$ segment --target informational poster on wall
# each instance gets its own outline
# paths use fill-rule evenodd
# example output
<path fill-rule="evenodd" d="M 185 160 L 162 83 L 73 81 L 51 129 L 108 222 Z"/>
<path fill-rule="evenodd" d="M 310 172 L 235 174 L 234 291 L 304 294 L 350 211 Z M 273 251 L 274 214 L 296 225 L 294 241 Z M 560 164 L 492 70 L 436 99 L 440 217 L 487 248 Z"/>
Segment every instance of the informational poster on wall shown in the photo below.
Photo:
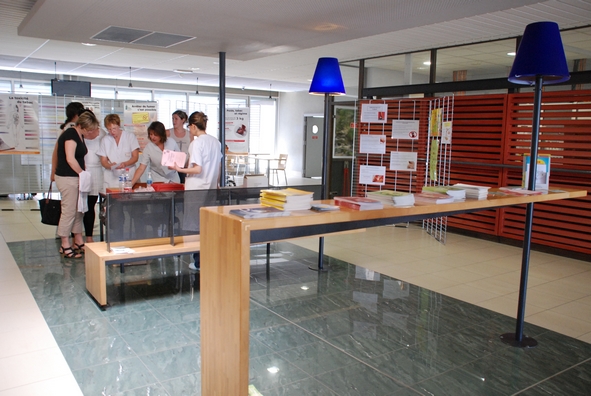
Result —
<path fill-rule="evenodd" d="M 385 154 L 386 150 L 386 135 L 379 135 L 362 134 L 360 137 L 360 145 L 359 152 L 366 154 Z"/>
<path fill-rule="evenodd" d="M 26 95 L 4 94 L 0 94 L 0 154 L 40 154 L 39 131 L 39 115 L 37 95 L 33 96 Z"/>
<path fill-rule="evenodd" d="M 83 100 L 80 102 L 84 105 L 85 109 L 92 111 L 98 120 L 102 128 L 104 127 L 103 122 L 103 118 L 101 110 L 101 102 L 97 100 Z"/>
<path fill-rule="evenodd" d="M 419 120 L 392 120 L 392 139 L 404 139 L 417 140 L 419 137 Z"/>
<path fill-rule="evenodd" d="M 225 141 L 229 151 L 233 153 L 249 153 L 249 138 L 250 132 L 249 128 L 250 122 L 250 108 L 226 108 L 225 133 Z"/>
<path fill-rule="evenodd" d="M 158 119 L 158 106 L 157 102 L 124 102 L 124 115 L 123 126 L 126 131 L 131 132 L 135 135 L 138 141 L 141 150 L 142 152 L 149 141 L 147 131 L 147 129 L 150 124 Z"/>
<path fill-rule="evenodd" d="M 408 152 L 394 151 L 390 153 L 390 165 L 389 169 L 397 171 L 405 171 L 412 172 L 417 170 L 417 152 Z"/>
<path fill-rule="evenodd" d="M 368 123 L 387 123 L 387 114 L 388 104 L 369 104 L 362 104 L 361 115 L 361 122 Z"/>
<path fill-rule="evenodd" d="M 359 184 L 378 185 L 385 185 L 386 166 L 377 166 L 361 165 L 360 168 L 359 180 Z"/>

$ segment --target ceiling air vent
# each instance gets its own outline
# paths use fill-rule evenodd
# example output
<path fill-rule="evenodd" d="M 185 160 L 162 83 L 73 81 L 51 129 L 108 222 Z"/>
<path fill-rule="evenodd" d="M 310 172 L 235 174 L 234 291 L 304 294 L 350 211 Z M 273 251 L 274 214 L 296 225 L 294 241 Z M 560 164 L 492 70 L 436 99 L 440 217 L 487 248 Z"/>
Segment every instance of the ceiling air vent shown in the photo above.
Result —
<path fill-rule="evenodd" d="M 110 26 L 97 34 L 90 38 L 96 40 L 107 41 L 131 44 L 137 44 L 163 48 L 167 48 L 178 44 L 187 41 L 194 39 L 195 37 L 186 36 L 134 29 L 120 27 Z"/>
<path fill-rule="evenodd" d="M 91 38 L 97 40 L 117 42 L 124 43 L 132 43 L 137 40 L 153 32 L 150 31 L 133 29 L 111 26 L 108 27 Z"/>

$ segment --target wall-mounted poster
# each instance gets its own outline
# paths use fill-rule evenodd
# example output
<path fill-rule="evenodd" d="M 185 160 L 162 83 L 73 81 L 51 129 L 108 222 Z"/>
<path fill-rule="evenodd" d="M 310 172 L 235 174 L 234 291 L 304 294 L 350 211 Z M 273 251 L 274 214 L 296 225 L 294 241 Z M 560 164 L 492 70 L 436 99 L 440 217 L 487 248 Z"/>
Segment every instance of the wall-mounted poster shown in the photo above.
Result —
<path fill-rule="evenodd" d="M 385 180 L 386 166 L 377 166 L 361 165 L 360 168 L 359 180 L 359 184 L 378 185 L 385 185 Z"/>
<path fill-rule="evenodd" d="M 355 133 L 355 108 L 335 106 L 335 113 L 333 151 L 333 158 L 349 158 L 353 157 L 353 148 Z"/>
<path fill-rule="evenodd" d="M 419 137 L 419 120 L 392 120 L 392 139 L 404 139 L 417 140 Z"/>
<path fill-rule="evenodd" d="M 85 109 L 91 110 L 99 121 L 101 125 L 102 128 L 103 126 L 103 119 L 101 109 L 101 101 L 97 100 L 83 100 L 80 102 L 84 105 Z"/>
<path fill-rule="evenodd" d="M 360 143 L 359 152 L 366 154 L 385 154 L 386 150 L 386 135 L 379 135 L 362 134 L 360 137 Z"/>
<path fill-rule="evenodd" d="M 151 122 L 157 121 L 158 117 L 158 106 L 157 102 L 134 102 L 136 103 L 124 102 L 124 123 L 123 127 L 128 131 L 134 133 L 138 141 L 140 147 L 140 151 L 143 151 L 149 140 L 148 138 L 147 129 Z"/>
<path fill-rule="evenodd" d="M 39 116 L 37 96 L 6 94 L 0 94 L 0 154 L 40 154 L 39 137 Z"/>
<path fill-rule="evenodd" d="M 417 152 L 396 152 L 394 151 L 390 153 L 390 165 L 389 169 L 399 171 L 407 171 L 412 172 L 417 170 Z"/>
<path fill-rule="evenodd" d="M 250 108 L 228 108 L 226 110 L 225 141 L 229 151 L 235 153 L 249 153 L 250 120 L 249 113 Z"/>
<path fill-rule="evenodd" d="M 387 123 L 387 116 L 388 104 L 362 104 L 361 115 L 361 122 L 370 123 Z"/>

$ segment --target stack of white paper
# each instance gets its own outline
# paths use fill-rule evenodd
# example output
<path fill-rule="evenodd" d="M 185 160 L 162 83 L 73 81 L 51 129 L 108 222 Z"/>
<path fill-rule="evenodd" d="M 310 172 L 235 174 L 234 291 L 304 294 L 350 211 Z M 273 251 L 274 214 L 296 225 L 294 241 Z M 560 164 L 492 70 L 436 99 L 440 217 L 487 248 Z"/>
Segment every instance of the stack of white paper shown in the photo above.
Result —
<path fill-rule="evenodd" d="M 458 183 L 453 186 L 466 190 L 466 198 L 484 199 L 487 197 L 489 188 L 491 187 L 466 184 Z"/>

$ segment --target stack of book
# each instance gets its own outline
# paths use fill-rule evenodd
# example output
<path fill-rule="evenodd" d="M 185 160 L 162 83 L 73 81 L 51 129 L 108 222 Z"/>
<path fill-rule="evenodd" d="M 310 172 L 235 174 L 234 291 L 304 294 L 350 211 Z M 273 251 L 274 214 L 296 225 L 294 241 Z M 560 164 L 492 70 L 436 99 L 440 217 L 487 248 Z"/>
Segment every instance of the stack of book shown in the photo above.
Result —
<path fill-rule="evenodd" d="M 228 213 L 244 218 L 249 219 L 258 218 L 279 217 L 286 216 L 290 215 L 290 212 L 271 207 L 258 207 L 256 208 L 233 209 Z"/>
<path fill-rule="evenodd" d="M 529 190 L 526 188 L 518 187 L 509 186 L 511 187 L 500 187 L 499 190 L 501 192 L 508 195 L 517 195 L 521 196 L 528 195 L 540 195 L 549 191 L 545 190 Z"/>
<path fill-rule="evenodd" d="M 482 199 L 486 199 L 490 187 L 474 185 L 458 183 L 453 186 L 459 188 L 466 190 L 466 197 L 469 198 Z"/>
<path fill-rule="evenodd" d="M 342 207 L 358 210 L 366 210 L 383 209 L 383 203 L 377 200 L 369 198 L 363 197 L 334 197 L 335 204 Z"/>
<path fill-rule="evenodd" d="M 415 205 L 428 205 L 450 203 L 455 201 L 454 197 L 442 193 L 425 191 L 420 193 L 414 194 L 415 198 Z"/>
<path fill-rule="evenodd" d="M 269 189 L 261 190 L 260 197 L 260 201 L 262 205 L 277 208 L 283 210 L 306 210 L 310 209 L 313 198 L 313 192 L 306 191 L 292 188 L 273 190 Z"/>
<path fill-rule="evenodd" d="M 414 205 L 414 197 L 412 193 L 402 192 L 391 190 L 382 190 L 378 191 L 372 191 L 367 193 L 367 197 L 373 199 L 377 200 L 387 205 L 402 206 L 410 206 Z"/>
<path fill-rule="evenodd" d="M 436 192 L 448 195 L 453 197 L 456 201 L 460 201 L 465 200 L 466 196 L 466 190 L 457 187 L 451 186 L 425 186 L 422 188 L 422 192 Z"/>

